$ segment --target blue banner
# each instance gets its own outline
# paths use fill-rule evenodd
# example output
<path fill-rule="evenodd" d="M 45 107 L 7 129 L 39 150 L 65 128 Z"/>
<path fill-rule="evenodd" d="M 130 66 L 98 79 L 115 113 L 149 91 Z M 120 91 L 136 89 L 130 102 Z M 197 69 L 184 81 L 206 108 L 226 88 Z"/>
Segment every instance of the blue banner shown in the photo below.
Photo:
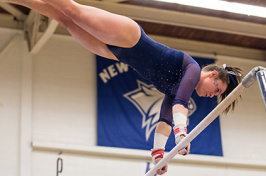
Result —
<path fill-rule="evenodd" d="M 104 146 L 148 150 L 152 149 L 154 133 L 159 118 L 160 108 L 164 95 L 155 89 L 153 85 L 146 80 L 142 78 L 130 67 L 123 63 L 110 60 L 97 56 L 97 114 L 98 118 L 97 127 L 97 140 L 99 146 Z M 219 118 L 218 118 L 213 122 L 199 135 L 192 141 L 191 154 L 199 154 L 221 156 L 223 155 L 222 149 Z M 194 92 L 189 103 L 189 119 L 188 132 L 190 132 L 202 119 L 206 117 L 209 112 L 217 106 L 217 98 L 201 98 Z M 172 131 L 166 146 L 166 151 L 170 151 L 175 145 L 174 136 Z M 214 63 L 213 59 L 193 58 L 202 66 Z"/>

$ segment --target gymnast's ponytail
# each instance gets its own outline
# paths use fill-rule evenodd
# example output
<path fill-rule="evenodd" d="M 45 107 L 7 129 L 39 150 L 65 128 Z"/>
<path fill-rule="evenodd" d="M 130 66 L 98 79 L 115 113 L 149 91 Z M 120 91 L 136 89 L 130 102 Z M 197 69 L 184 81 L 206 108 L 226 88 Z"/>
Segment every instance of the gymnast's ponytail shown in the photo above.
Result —
<path fill-rule="evenodd" d="M 229 67 L 224 64 L 223 67 L 226 71 L 228 75 L 229 81 L 227 85 L 227 87 L 226 91 L 222 94 L 220 96 L 220 101 L 224 100 L 238 85 L 242 81 L 243 77 L 242 72 L 241 74 L 242 70 L 240 68 L 234 67 Z M 237 104 L 237 99 L 230 104 L 224 111 L 226 113 L 228 113 L 230 110 L 231 108 L 232 112 L 235 108 L 236 102 Z M 240 97 L 241 99 L 241 94 Z"/>

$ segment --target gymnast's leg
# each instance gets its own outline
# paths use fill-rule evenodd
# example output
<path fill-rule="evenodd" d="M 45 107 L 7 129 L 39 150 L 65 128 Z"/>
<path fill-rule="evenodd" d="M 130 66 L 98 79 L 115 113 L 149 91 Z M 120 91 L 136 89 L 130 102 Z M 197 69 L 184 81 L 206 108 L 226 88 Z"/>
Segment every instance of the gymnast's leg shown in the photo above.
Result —
<path fill-rule="evenodd" d="M 79 26 L 92 35 L 104 43 L 121 47 L 133 47 L 137 43 L 139 39 L 141 34 L 140 29 L 137 23 L 131 19 L 127 17 L 111 13 L 94 7 L 82 5 L 77 3 L 72 0 L 42 0 L 57 9 L 61 12 L 68 17 Z"/>
<path fill-rule="evenodd" d="M 25 6 L 38 12 L 44 15 L 54 19 L 61 25 L 65 27 L 78 42 L 82 44 L 85 48 L 94 53 L 103 57 L 116 60 L 116 58 L 106 45 L 106 44 L 96 38 L 81 28 L 72 21 L 69 18 L 53 7 L 46 3 L 41 0 L 7 0 L 11 3 L 19 4 L 20 5 Z"/>

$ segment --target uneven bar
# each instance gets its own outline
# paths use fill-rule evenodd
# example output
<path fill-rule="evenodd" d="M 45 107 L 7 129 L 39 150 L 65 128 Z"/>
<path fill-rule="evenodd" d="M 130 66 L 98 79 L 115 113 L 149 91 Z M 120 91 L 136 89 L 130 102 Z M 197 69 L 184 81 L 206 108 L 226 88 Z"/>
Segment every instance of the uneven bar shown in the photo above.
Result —
<path fill-rule="evenodd" d="M 265 111 L 266 109 L 266 69 L 264 70 L 262 70 L 257 73 L 257 78 L 260 88 L 262 96 L 263 101 L 264 99 Z"/>

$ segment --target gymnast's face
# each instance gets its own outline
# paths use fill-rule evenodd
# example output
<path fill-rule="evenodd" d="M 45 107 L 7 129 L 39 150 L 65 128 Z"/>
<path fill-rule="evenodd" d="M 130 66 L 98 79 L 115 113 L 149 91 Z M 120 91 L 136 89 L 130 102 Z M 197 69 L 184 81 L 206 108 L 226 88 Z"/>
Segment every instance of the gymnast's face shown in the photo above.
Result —
<path fill-rule="evenodd" d="M 221 95 L 227 88 L 227 84 L 222 82 L 220 79 L 217 79 L 218 75 L 218 72 L 216 71 L 212 71 L 204 72 L 204 70 L 201 74 L 201 77 L 199 82 L 195 89 L 196 89 L 197 94 L 201 97 L 209 97 L 211 98 L 215 96 Z"/>

